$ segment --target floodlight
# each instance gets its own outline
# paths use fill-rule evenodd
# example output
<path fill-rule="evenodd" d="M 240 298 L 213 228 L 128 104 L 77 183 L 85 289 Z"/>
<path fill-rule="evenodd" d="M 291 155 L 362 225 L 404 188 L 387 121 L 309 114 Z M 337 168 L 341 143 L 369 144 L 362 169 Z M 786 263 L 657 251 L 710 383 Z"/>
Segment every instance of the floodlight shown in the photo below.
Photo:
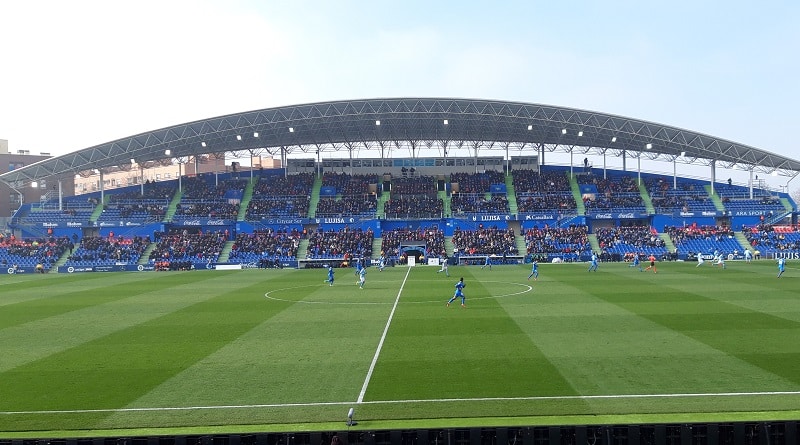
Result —
<path fill-rule="evenodd" d="M 533 127 L 532 125 L 528 125 L 527 129 L 530 131 L 531 131 Z"/>
<path fill-rule="evenodd" d="M 681 157 L 685 157 L 686 156 L 686 152 L 684 151 L 682 151 L 680 155 Z"/>
<path fill-rule="evenodd" d="M 614 137 L 612 137 L 611 141 L 612 143 L 616 142 L 617 138 L 615 135 Z"/>
<path fill-rule="evenodd" d="M 652 149 L 652 143 L 647 143 L 646 145 L 646 149 Z"/>
<path fill-rule="evenodd" d="M 253 137 L 257 138 L 259 137 L 259 133 L 258 132 L 254 132 L 253 135 Z"/>
<path fill-rule="evenodd" d="M 443 122 L 444 125 L 448 125 L 449 123 L 449 122 L 446 118 Z"/>
<path fill-rule="evenodd" d="M 292 133 L 294 132 L 294 128 L 293 127 L 289 127 L 289 132 Z"/>
<path fill-rule="evenodd" d="M 135 164 L 136 162 L 134 158 L 131 158 L 130 160 L 131 164 Z"/>
<path fill-rule="evenodd" d="M 579 131 L 578 134 L 579 137 L 582 137 L 583 135 L 583 131 Z"/>
<path fill-rule="evenodd" d="M 376 120 L 375 123 L 376 126 L 380 126 L 381 125 L 381 121 L 380 120 Z"/>
<path fill-rule="evenodd" d="M 167 149 L 166 151 L 165 149 L 165 154 L 166 156 L 170 156 L 171 154 L 171 150 Z"/>
<path fill-rule="evenodd" d="M 238 141 L 241 141 L 242 139 L 241 135 L 237 135 L 236 138 Z"/>
<path fill-rule="evenodd" d="M 36 188 L 38 187 L 38 183 L 35 181 L 34 181 L 30 183 L 31 188 Z M 352 412 L 352 407 L 351 410 Z"/>
<path fill-rule="evenodd" d="M 204 147 L 206 147 L 207 146 L 206 142 L 202 141 L 204 142 L 201 142 L 201 146 Z"/>

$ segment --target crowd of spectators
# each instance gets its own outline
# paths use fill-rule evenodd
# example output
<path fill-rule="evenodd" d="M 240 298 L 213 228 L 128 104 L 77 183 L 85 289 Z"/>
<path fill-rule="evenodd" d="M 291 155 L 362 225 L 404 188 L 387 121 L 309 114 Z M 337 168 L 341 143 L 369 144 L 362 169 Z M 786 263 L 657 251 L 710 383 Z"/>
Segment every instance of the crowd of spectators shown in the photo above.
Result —
<path fill-rule="evenodd" d="M 488 200 L 485 193 L 462 193 L 452 194 L 451 203 L 451 208 L 454 215 L 466 213 L 509 213 L 509 207 L 508 200 L 505 195 L 497 194 L 492 194 Z"/>
<path fill-rule="evenodd" d="M 513 170 L 513 185 L 517 194 L 524 193 L 534 193 L 538 194 L 545 193 L 567 193 L 571 194 L 571 188 L 569 179 L 564 171 L 551 171 L 541 172 L 525 169 Z"/>
<path fill-rule="evenodd" d="M 407 229 L 409 228 L 388 230 L 382 231 L 381 236 L 381 250 L 387 258 L 401 258 L 400 245 L 405 242 L 424 242 L 427 253 L 429 257 L 439 257 L 446 254 L 444 241 L 445 239 L 443 231 L 433 225 L 432 227 L 413 229 Z"/>
<path fill-rule="evenodd" d="M 565 261 L 575 261 L 580 260 L 583 254 L 592 251 L 588 239 L 588 228 L 583 225 L 571 225 L 566 228 L 549 227 L 545 226 L 544 228 L 534 227 L 525 231 L 525 241 L 528 254 L 534 256 L 558 255 Z"/>
<path fill-rule="evenodd" d="M 372 255 L 372 244 L 374 240 L 374 234 L 372 230 L 351 229 L 346 227 L 340 230 L 326 230 L 320 229 L 310 234 L 307 250 L 307 258 L 311 259 L 342 258 L 347 254 L 351 255 L 358 258 L 370 258 Z"/>
<path fill-rule="evenodd" d="M 229 261 L 234 262 L 246 263 L 253 262 L 257 263 L 259 268 L 279 267 L 282 260 L 296 258 L 302 233 L 295 229 L 291 230 L 276 230 L 272 228 L 267 229 L 257 229 L 252 233 L 241 233 L 237 234 L 229 255 Z"/>
<path fill-rule="evenodd" d="M 67 237 L 55 237 L 51 236 L 39 238 L 23 239 L 18 239 L 13 235 L 0 237 L 0 264 L 3 268 L 17 266 L 29 267 L 41 264 L 46 269 L 50 269 L 55 262 L 66 252 L 71 252 L 74 247 L 74 243 Z"/>
<path fill-rule="evenodd" d="M 322 182 L 323 187 L 327 186 L 334 187 L 337 193 L 344 196 L 369 194 L 369 189 L 371 184 L 378 185 L 378 176 L 375 174 L 355 174 L 353 175 L 344 173 L 324 172 Z"/>
<path fill-rule="evenodd" d="M 375 195 L 371 194 L 364 194 L 355 196 L 357 195 L 344 196 L 339 199 L 331 197 L 321 197 L 317 204 L 316 215 L 325 217 L 340 216 L 374 215 L 377 208 L 377 200 Z"/>
<path fill-rule="evenodd" d="M 643 252 L 649 248 L 665 248 L 665 242 L 658 235 L 657 231 L 648 226 L 620 226 L 618 227 L 605 227 L 595 228 L 594 232 L 597 237 L 599 245 L 602 250 L 621 253 L 632 251 L 636 251 Z"/>
<path fill-rule="evenodd" d="M 391 190 L 392 196 L 399 195 L 405 196 L 410 195 L 421 196 L 419 195 L 436 197 L 437 195 L 436 179 L 432 176 L 420 176 L 416 178 L 406 178 L 408 177 L 393 178 L 391 185 Z"/>
<path fill-rule="evenodd" d="M 194 263 L 200 263 L 215 262 L 218 258 L 227 239 L 226 230 L 207 233 L 200 231 L 196 233 L 189 233 L 185 230 L 173 230 L 167 233 L 158 232 L 156 236 L 156 246 L 149 256 L 151 262 L 160 261 L 170 263 L 174 261 L 188 261 Z"/>
<path fill-rule="evenodd" d="M 280 217 L 307 217 L 309 211 L 311 190 L 315 176 L 311 173 L 300 173 L 287 176 L 262 176 L 255 185 L 252 197 L 248 204 L 246 215 L 246 220 L 258 220 L 263 218 Z"/>
<path fill-rule="evenodd" d="M 777 227 L 767 224 L 760 224 L 754 227 L 743 227 L 742 231 L 750 244 L 753 248 L 764 253 L 772 251 L 796 251 L 800 250 L 800 225 L 792 226 L 783 226 Z"/>
<path fill-rule="evenodd" d="M 615 175 L 604 178 L 596 176 L 592 174 L 578 176 L 578 182 L 582 185 L 592 184 L 596 186 L 598 194 L 592 198 L 588 193 L 583 199 L 586 211 L 634 210 L 644 211 L 644 203 L 636 180 L 633 176 L 625 175 Z"/>
<path fill-rule="evenodd" d="M 458 183 L 458 193 L 467 193 L 482 194 L 490 191 L 490 186 L 494 184 L 505 184 L 504 173 L 497 171 L 488 170 L 481 173 L 465 173 L 461 172 L 451 174 L 450 179 L 450 183 Z"/>
<path fill-rule="evenodd" d="M 453 231 L 452 241 L 454 245 L 454 254 L 463 255 L 517 255 L 518 253 L 514 229 L 510 228 L 502 229 L 495 227 L 488 228 L 480 226 L 477 230 L 463 230 L 457 227 Z"/>
<path fill-rule="evenodd" d="M 413 195 L 396 197 L 393 191 L 392 198 L 387 201 L 384 206 L 384 213 L 387 218 L 442 218 L 444 211 L 444 205 L 442 200 L 437 198 L 424 195 Z"/>
<path fill-rule="evenodd" d="M 80 243 L 74 251 L 69 256 L 66 265 L 70 265 L 74 263 L 96 263 L 100 264 L 115 263 L 136 263 L 144 251 L 150 243 L 150 238 L 137 236 L 130 238 L 125 238 L 121 236 L 114 237 L 87 236 L 82 238 Z"/>
<path fill-rule="evenodd" d="M 654 207 L 657 213 L 672 213 L 676 211 L 686 212 L 695 211 L 709 210 L 713 209 L 713 204 L 702 186 L 692 181 L 677 180 L 677 190 L 673 186 L 673 182 L 661 177 L 645 177 L 644 181 Z"/>
<path fill-rule="evenodd" d="M 683 244 L 687 241 L 698 240 L 702 240 L 715 242 L 719 242 L 734 237 L 734 232 L 730 227 L 724 226 L 716 226 L 702 225 L 698 226 L 696 223 L 688 226 L 665 226 L 664 231 L 668 234 L 675 245 Z"/>

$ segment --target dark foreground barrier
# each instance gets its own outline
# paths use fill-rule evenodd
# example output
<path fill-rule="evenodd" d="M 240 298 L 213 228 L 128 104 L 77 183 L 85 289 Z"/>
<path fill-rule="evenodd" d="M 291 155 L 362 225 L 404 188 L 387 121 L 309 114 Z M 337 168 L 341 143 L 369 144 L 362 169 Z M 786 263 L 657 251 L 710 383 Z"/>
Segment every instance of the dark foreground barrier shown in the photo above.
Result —
<path fill-rule="evenodd" d="M 573 445 L 636 445 L 640 444 L 657 445 L 739 445 L 777 445 L 798 443 L 798 421 L 777 421 L 771 422 L 704 423 L 698 424 L 664 424 L 573 426 L 503 427 L 405 430 L 347 430 L 323 432 L 187 435 L 138 437 L 118 437 L 67 439 L 30 439 L 0 440 L 0 445 Z"/>

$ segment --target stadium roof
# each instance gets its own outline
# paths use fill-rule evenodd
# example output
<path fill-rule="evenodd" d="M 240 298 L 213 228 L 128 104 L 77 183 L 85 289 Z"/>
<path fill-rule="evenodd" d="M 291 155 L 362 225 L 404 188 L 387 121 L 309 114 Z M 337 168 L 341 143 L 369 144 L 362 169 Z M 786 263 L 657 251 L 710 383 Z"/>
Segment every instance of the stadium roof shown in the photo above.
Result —
<path fill-rule="evenodd" d="M 362 148 L 382 150 L 386 147 L 410 146 L 414 149 L 437 147 L 468 147 L 478 149 L 516 148 L 534 154 L 539 151 L 576 151 L 686 163 L 698 163 L 789 176 L 800 174 L 800 161 L 732 141 L 688 130 L 631 118 L 591 111 L 538 104 L 485 100 L 442 98 L 390 98 L 323 102 L 264 109 L 205 119 L 134 135 L 45 160 L 0 175 L 1 180 L 14 187 L 53 176 L 111 167 L 130 168 L 133 159 L 139 164 L 151 161 L 167 161 L 211 153 L 217 155 L 249 151 L 253 155 L 260 153 L 314 153 Z"/>

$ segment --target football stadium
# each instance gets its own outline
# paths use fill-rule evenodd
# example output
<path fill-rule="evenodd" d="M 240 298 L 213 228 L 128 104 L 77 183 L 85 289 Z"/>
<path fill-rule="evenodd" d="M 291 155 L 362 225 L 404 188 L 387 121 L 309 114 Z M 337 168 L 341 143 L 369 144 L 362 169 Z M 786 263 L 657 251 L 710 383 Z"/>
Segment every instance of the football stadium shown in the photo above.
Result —
<path fill-rule="evenodd" d="M 0 180 L 15 206 L 0 242 L 0 345 L 0 445 L 251 445 L 760 444 L 797 443 L 800 418 L 800 230 L 797 205 L 786 189 L 774 190 L 763 178 L 781 175 L 791 181 L 800 171 L 800 161 L 718 137 L 628 117 L 541 104 L 450 98 L 395 98 L 324 102 L 249 111 L 162 128 L 30 163 L 16 160 Z M 642 171 L 641 160 L 661 162 L 662 171 Z M 733 170 L 749 175 L 745 183 L 728 180 Z"/>

